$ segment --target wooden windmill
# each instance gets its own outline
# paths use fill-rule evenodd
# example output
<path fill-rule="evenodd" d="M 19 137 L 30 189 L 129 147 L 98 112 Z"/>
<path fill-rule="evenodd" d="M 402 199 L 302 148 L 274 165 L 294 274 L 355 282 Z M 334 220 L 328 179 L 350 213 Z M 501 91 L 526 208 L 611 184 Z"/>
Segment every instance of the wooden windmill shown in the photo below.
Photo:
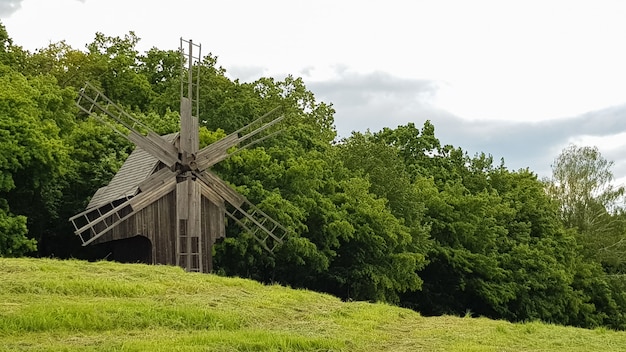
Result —
<path fill-rule="evenodd" d="M 198 109 L 200 45 L 180 38 L 181 66 L 180 133 L 160 136 L 119 107 L 89 83 L 81 90 L 77 104 L 82 111 L 95 117 L 132 142 L 136 147 L 110 183 L 94 194 L 86 210 L 70 219 L 84 246 L 91 244 L 117 240 L 142 235 L 151 241 L 150 262 L 158 264 L 177 265 L 194 272 L 210 272 L 212 268 L 211 248 L 216 239 L 225 236 L 225 216 L 229 217 L 258 240 L 265 249 L 271 252 L 286 237 L 287 229 L 262 211 L 208 169 L 212 166 L 238 152 L 278 133 L 269 131 L 284 116 L 275 117 L 278 110 L 272 111 L 239 130 L 199 150 L 199 132 Z M 195 48 L 199 54 L 192 54 Z"/>

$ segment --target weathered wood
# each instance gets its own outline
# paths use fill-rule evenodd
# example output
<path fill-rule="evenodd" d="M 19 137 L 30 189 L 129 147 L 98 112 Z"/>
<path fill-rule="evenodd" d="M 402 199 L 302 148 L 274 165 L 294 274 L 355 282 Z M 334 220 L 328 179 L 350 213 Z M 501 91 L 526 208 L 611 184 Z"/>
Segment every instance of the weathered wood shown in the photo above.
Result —
<path fill-rule="evenodd" d="M 215 204 L 222 204 L 224 203 L 224 199 L 219 196 L 213 189 L 204 182 L 196 182 L 199 184 L 200 188 L 201 194 L 210 201 Z"/>
<path fill-rule="evenodd" d="M 192 152 L 193 154 L 197 154 L 199 150 L 199 116 L 195 116 L 192 114 L 191 122 L 192 126 L 191 141 L 192 148 Z"/>
<path fill-rule="evenodd" d="M 225 208 L 223 200 L 216 202 L 212 202 L 206 198 L 202 198 L 202 240 L 204 259 L 204 267 L 205 272 L 212 272 L 212 247 L 217 239 L 225 237 Z"/>
<path fill-rule="evenodd" d="M 277 118 L 259 127 L 244 135 L 240 137 L 239 142 L 240 144 L 244 141 L 248 140 L 256 135 L 261 132 L 267 129 L 276 124 L 284 119 L 284 115 L 283 117 L 282 115 Z"/>
<path fill-rule="evenodd" d="M 204 171 L 198 175 L 198 177 L 217 193 L 223 199 L 234 206 L 240 206 L 245 201 L 245 197 L 244 197 L 234 190 L 225 182 L 215 175 L 209 171 Z"/>
<path fill-rule="evenodd" d="M 80 234 L 88 230 L 93 231 L 93 236 L 82 244 L 86 246 L 108 231 L 158 199 L 175 189 L 176 183 L 174 178 L 170 178 L 170 181 L 164 183 L 160 186 L 154 188 L 147 192 L 143 192 L 117 206 L 111 210 L 92 220 L 86 225 L 74 232 Z M 130 207 L 130 212 L 127 214 L 120 213 Z M 109 220 L 113 217 L 113 221 Z"/>
<path fill-rule="evenodd" d="M 201 197 L 199 183 L 190 178 L 188 181 L 189 183 L 188 192 L 187 196 L 189 201 L 189 211 L 188 230 L 187 230 L 189 238 L 187 251 L 189 258 L 189 266 L 186 267 L 187 271 L 203 272 L 202 257 L 203 253 L 202 248 L 201 221 Z"/>
<path fill-rule="evenodd" d="M 282 243 L 282 241 L 289 231 L 274 219 L 262 211 L 244 198 L 244 203 L 240 205 L 231 204 L 236 210 L 228 214 L 229 216 L 244 228 L 264 246 L 267 244 L 267 240 L 270 238 L 276 243 Z M 242 217 L 255 224 L 255 231 L 251 230 L 246 224 L 241 221 Z M 257 235 L 258 229 L 266 234 L 262 237 Z M 273 250 L 268 247 L 265 247 L 271 252 Z"/>
<path fill-rule="evenodd" d="M 92 85 L 90 83 L 86 83 L 85 87 L 80 90 L 77 105 L 81 110 L 95 117 L 109 125 L 113 130 L 122 135 L 138 146 L 147 151 L 156 158 L 169 166 L 173 166 L 178 159 L 178 154 L 171 144 L 166 141 L 144 124 L 127 113 Z M 128 130 L 128 134 L 121 130 L 114 124 L 109 123 L 95 114 L 95 110 L 101 111 Z M 138 128 L 146 132 L 147 136 L 142 135 Z M 84 102 L 88 103 L 87 106 L 83 106 Z"/>
<path fill-rule="evenodd" d="M 171 154 L 167 151 L 170 148 L 164 149 L 161 144 L 149 139 L 135 131 L 131 130 L 128 135 L 128 139 L 132 142 L 169 167 L 173 166 L 179 161 L 178 154 Z M 165 141 L 161 139 L 165 145 L 169 144 L 171 147 L 172 145 Z"/>
<path fill-rule="evenodd" d="M 155 133 L 156 132 L 149 131 L 146 136 L 147 139 L 154 143 L 168 155 L 168 157 L 172 157 L 178 159 L 178 149 L 170 142 L 166 140 L 161 136 Z M 172 166 L 167 164 L 165 165 Z"/>
<path fill-rule="evenodd" d="M 147 179 L 141 182 L 138 186 L 139 190 L 143 192 L 146 192 L 167 182 L 171 182 L 170 178 L 171 179 L 176 177 L 176 173 L 167 168 L 162 168 L 154 173 Z"/>
<path fill-rule="evenodd" d="M 129 238 L 138 235 L 144 236 L 150 240 L 152 245 L 152 264 L 176 265 L 175 240 L 176 196 L 174 190 L 162 198 L 151 204 L 124 221 L 93 242 L 93 244 Z M 201 203 L 201 240 L 203 257 L 202 272 L 211 272 L 212 266 L 211 249 L 217 239 L 225 237 L 225 211 L 223 202 L 216 204 L 203 197 Z"/>
<path fill-rule="evenodd" d="M 205 147 L 197 153 L 196 159 L 196 163 L 199 170 L 204 170 L 218 162 L 223 160 L 229 156 L 228 150 L 239 143 L 239 136 L 236 134 L 231 134 L 216 142 L 209 145 Z"/>
<path fill-rule="evenodd" d="M 190 99 L 184 97 L 181 99 L 180 108 L 181 118 L 180 122 L 181 126 L 180 137 L 180 144 L 181 152 L 186 153 L 190 156 L 198 152 L 199 147 L 198 136 L 198 129 L 197 118 L 192 116 L 192 107 Z"/>
<path fill-rule="evenodd" d="M 186 177 L 184 181 L 177 182 L 176 187 L 176 198 L 177 220 L 188 220 L 188 201 L 187 196 L 189 183 L 188 183 Z"/>
<path fill-rule="evenodd" d="M 154 187 L 150 189 L 145 192 L 142 192 L 129 200 L 130 204 L 135 212 L 136 211 L 142 209 L 171 191 L 175 189 L 176 181 L 175 177 L 170 177 L 165 180 L 158 186 Z"/>
<path fill-rule="evenodd" d="M 277 118 L 266 123 L 263 122 L 263 117 L 256 120 L 239 130 L 216 142 L 205 147 L 197 153 L 196 163 L 200 172 L 215 164 L 225 159 L 231 155 L 227 150 L 234 146 L 239 145 L 241 150 L 252 146 L 268 138 L 277 134 L 279 132 L 274 132 L 267 136 L 252 140 L 252 138 L 261 132 L 266 130 L 284 119 L 282 115 Z"/>
<path fill-rule="evenodd" d="M 180 179 L 176 186 L 176 251 L 177 265 L 181 266 L 188 271 L 195 271 L 202 272 L 202 256 L 201 215 L 201 198 L 200 186 L 192 177 L 191 173 L 187 171 Z"/>
<path fill-rule="evenodd" d="M 129 238 L 138 235 L 146 236 L 151 242 L 152 246 L 152 264 L 176 265 L 175 254 L 175 192 L 173 191 L 136 213 L 111 229 L 93 242 L 95 244 L 111 241 Z"/>

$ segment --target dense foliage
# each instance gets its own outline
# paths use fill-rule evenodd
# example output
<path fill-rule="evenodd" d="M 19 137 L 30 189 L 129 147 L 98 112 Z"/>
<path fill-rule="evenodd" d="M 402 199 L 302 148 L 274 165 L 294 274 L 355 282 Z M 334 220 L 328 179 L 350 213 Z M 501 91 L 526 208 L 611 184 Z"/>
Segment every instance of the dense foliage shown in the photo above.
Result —
<path fill-rule="evenodd" d="M 218 272 L 328 292 L 345 299 L 393 302 L 429 314 L 473 314 L 516 321 L 536 320 L 590 327 L 601 325 L 626 329 L 625 296 L 620 255 L 625 232 L 623 208 L 614 206 L 623 194 L 623 189 L 602 188 L 610 173 L 597 154 L 576 155 L 575 151 L 567 151 L 556 165 L 555 180 L 542 181 L 530 170 L 511 171 L 485 154 L 470 156 L 457 146 L 441 145 L 429 120 L 420 128 L 411 123 L 373 133 L 357 133 L 336 141 L 332 105 L 317 101 L 299 77 L 263 78 L 248 83 L 229 79 L 212 54 L 201 62 L 201 140 L 206 145 L 279 105 L 287 115 L 283 133 L 217 164 L 213 169 L 259 207 L 295 232 L 273 255 L 264 252 L 253 239 L 229 225 L 227 238 L 215 247 L 215 265 Z M 122 38 L 97 34 L 84 52 L 60 42 L 31 53 L 13 44 L 5 29 L 0 25 L 0 238 L 0 256 L 32 255 L 66 257 L 84 255 L 66 219 L 83 210 L 90 196 L 109 181 L 134 147 L 125 139 L 77 111 L 73 104 L 77 92 L 87 80 L 161 134 L 178 130 L 179 52 L 153 48 L 142 55 L 135 48 L 139 38 L 132 32 Z M 600 179 L 589 180 L 573 160 L 595 158 L 585 166 L 597 171 Z M 587 199 L 571 192 L 593 181 L 604 193 L 595 188 L 585 188 Z"/>

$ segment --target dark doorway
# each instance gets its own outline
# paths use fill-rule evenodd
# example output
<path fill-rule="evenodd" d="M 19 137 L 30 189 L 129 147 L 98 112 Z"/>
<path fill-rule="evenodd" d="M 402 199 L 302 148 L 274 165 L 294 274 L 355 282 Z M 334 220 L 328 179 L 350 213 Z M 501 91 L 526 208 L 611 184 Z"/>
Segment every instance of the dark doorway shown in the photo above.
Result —
<path fill-rule="evenodd" d="M 152 264 L 152 245 L 151 240 L 144 236 L 138 235 L 136 236 L 118 240 L 110 241 L 95 245 L 92 252 L 97 258 L 91 258 L 89 259 L 103 260 L 101 259 L 114 261 L 122 263 L 137 263 Z"/>

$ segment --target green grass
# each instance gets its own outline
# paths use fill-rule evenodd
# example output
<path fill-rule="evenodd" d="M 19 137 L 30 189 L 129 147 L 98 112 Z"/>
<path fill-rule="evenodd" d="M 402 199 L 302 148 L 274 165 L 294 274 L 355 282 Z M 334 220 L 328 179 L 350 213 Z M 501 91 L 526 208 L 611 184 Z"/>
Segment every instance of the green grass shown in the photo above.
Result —
<path fill-rule="evenodd" d="M 626 333 L 602 329 L 590 330 L 535 323 L 516 324 L 480 318 L 446 316 L 425 318 L 412 311 L 387 305 L 358 302 L 345 303 L 332 296 L 277 286 L 267 286 L 248 280 L 188 273 L 174 267 L 118 264 L 107 262 L 60 261 L 44 259 L 0 259 L 0 351 L 454 351 L 621 351 L 626 344 Z"/>

